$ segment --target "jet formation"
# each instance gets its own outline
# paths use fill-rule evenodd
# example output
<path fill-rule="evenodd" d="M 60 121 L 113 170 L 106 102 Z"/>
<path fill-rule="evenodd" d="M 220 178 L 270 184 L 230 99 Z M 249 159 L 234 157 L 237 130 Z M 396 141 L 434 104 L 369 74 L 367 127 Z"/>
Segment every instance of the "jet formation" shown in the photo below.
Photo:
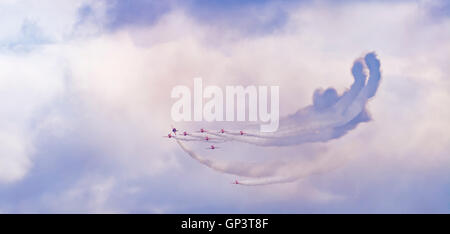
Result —
<path fill-rule="evenodd" d="M 225 141 L 221 138 L 214 136 L 219 136 L 223 134 L 226 134 L 238 136 L 244 136 L 247 134 L 243 130 L 237 131 L 230 131 L 223 129 L 223 128 L 217 131 L 210 130 L 204 129 L 206 128 L 201 128 L 197 131 L 190 132 L 186 131 L 182 131 L 172 126 L 170 132 L 165 136 L 162 137 L 166 138 L 173 139 L 181 141 L 193 141 L 213 143 L 221 143 Z M 211 150 L 215 150 L 222 148 L 215 145 L 216 144 L 211 144 L 210 146 L 204 149 Z M 234 180 L 231 184 L 239 184 L 239 180 Z"/>

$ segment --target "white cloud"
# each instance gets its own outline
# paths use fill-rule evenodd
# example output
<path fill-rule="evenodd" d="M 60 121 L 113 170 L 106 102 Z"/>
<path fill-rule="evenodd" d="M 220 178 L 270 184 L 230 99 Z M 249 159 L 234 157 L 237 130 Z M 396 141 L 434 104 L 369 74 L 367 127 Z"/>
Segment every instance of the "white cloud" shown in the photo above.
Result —
<path fill-rule="evenodd" d="M 45 108 L 52 100 L 63 92 L 63 70 L 58 66 L 62 63 L 57 59 L 60 57 L 48 52 L 45 48 L 34 52 L 25 56 L 10 54 L 0 54 L 0 104 L 1 108 L 0 123 L 0 135 L 2 136 L 0 142 L 0 163 L 3 169 L 0 175 L 0 182 L 11 182 L 23 177 L 31 166 L 30 156 L 33 151 L 31 122 L 36 113 L 40 111 L 41 108 Z"/>
<path fill-rule="evenodd" d="M 371 167 L 363 156 L 370 153 L 381 166 L 395 163 L 399 168 L 412 168 L 422 170 L 446 167 L 449 163 L 448 152 L 450 112 L 445 108 L 450 103 L 447 62 L 450 49 L 448 38 L 450 32 L 449 21 L 431 22 L 428 15 L 411 2 L 389 3 L 362 3 L 338 5 L 333 7 L 318 3 L 290 10 L 287 24 L 275 34 L 267 34 L 257 37 L 235 36 L 232 28 L 216 28 L 199 23 L 180 10 L 172 11 L 150 27 L 125 27 L 115 32 L 92 36 L 91 31 L 98 32 L 93 19 L 76 29 L 76 35 L 91 35 L 62 40 L 65 36 L 70 35 L 77 21 L 76 10 L 82 3 L 61 3 L 61 10 L 55 12 L 50 3 L 44 2 L 37 10 L 10 20 L 0 32 L 0 41 L 15 41 L 25 18 L 33 20 L 46 37 L 54 39 L 57 43 L 23 54 L 0 53 L 0 83 L 1 97 L 0 136 L 0 165 L 9 165 L 0 175 L 0 182 L 19 180 L 32 166 L 32 159 L 33 140 L 29 138 L 36 133 L 28 127 L 36 112 L 64 94 L 70 93 L 81 103 L 80 123 L 86 130 L 86 140 L 98 148 L 103 155 L 97 155 L 113 162 L 121 173 L 132 179 L 144 176 L 170 177 L 171 170 L 181 170 L 180 157 L 186 157 L 177 147 L 161 137 L 170 125 L 170 89 L 177 84 L 191 85 L 193 77 L 202 76 L 205 83 L 220 85 L 269 83 L 280 85 L 282 115 L 311 103 L 312 92 L 315 88 L 333 86 L 341 92 L 352 82 L 350 68 L 354 59 L 365 51 L 376 50 L 381 60 L 384 78 L 378 93 L 368 105 L 375 121 L 362 125 L 341 139 L 318 145 L 316 153 L 326 157 L 339 157 L 347 155 L 365 167 Z M 294 190 L 308 199 L 319 193 L 319 200 L 335 202 L 334 195 L 314 189 Z M 114 190 L 114 182 L 105 182 L 100 188 L 102 196 L 93 198 L 93 202 L 101 207 L 109 192 Z M 36 134 L 59 124 L 70 124 L 60 115 L 46 119 Z M 292 189 L 289 184 L 280 186 L 274 196 L 283 199 L 292 198 L 282 193 Z M 253 195 L 272 190 L 264 187 L 241 192 Z M 284 154 L 298 156 L 299 148 L 283 149 Z M 221 183 L 217 177 L 200 179 L 205 184 Z M 84 194 L 75 188 L 70 194 Z M 66 72 L 70 75 L 66 84 L 64 79 Z M 105 11 L 100 4 L 98 11 Z M 95 193 L 96 188 L 86 189 Z M 211 170 L 200 173 L 216 173 Z M 192 171 L 193 177 L 200 172 Z M 59 16 L 64 16 L 61 20 L 55 21 Z M 53 12 L 49 16 L 42 13 Z"/>

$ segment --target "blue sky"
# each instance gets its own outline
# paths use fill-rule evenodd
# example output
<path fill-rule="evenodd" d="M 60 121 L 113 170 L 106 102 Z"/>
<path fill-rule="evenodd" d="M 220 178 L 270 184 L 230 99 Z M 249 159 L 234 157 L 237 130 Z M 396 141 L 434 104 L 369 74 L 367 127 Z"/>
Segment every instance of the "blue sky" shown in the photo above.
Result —
<path fill-rule="evenodd" d="M 448 213 L 450 208 L 449 112 L 444 107 L 450 104 L 448 70 L 450 32 L 449 5 L 446 1 L 151 1 L 43 1 L 39 4 L 28 1 L 8 0 L 0 4 L 0 193 L 0 213 L 103 213 L 377 213 Z M 339 168 L 308 176 L 292 183 L 248 187 L 230 185 L 236 176 L 216 172 L 191 159 L 175 143 L 161 137 L 166 134 L 170 125 L 171 88 L 177 85 L 191 85 L 194 77 L 201 76 L 206 83 L 221 86 L 229 84 L 275 84 L 280 86 L 281 114 L 286 115 L 311 104 L 314 89 L 332 87 L 342 94 L 352 83 L 350 70 L 354 60 L 369 51 L 375 51 L 381 61 L 383 78 L 377 95 L 367 103 L 372 120 L 361 124 L 341 137 L 326 142 L 267 149 L 237 144 L 209 156 L 222 160 L 230 159 L 246 162 L 264 159 L 308 160 L 314 164 L 323 158 L 341 162 Z M 182 128 L 216 127 L 209 123 L 179 123 Z"/>

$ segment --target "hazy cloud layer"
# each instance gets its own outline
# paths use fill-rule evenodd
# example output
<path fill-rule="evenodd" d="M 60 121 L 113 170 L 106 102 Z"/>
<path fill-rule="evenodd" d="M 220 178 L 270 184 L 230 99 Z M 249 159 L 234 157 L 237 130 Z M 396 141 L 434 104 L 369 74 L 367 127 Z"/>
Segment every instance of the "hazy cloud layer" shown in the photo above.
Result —
<path fill-rule="evenodd" d="M 171 3 L 166 6 L 138 3 L 129 6 L 113 1 L 42 1 L 38 2 L 8 0 L 0 2 L 0 212 L 315 212 L 448 212 L 450 119 L 450 90 L 448 62 L 450 51 L 450 23 L 447 6 L 425 1 L 374 2 L 345 1 L 337 3 L 326 1 L 275 3 L 269 1 L 254 5 L 247 3 L 238 13 L 230 7 L 226 10 L 194 1 L 179 5 Z M 202 76 L 204 83 L 222 86 L 229 84 L 271 84 L 280 86 L 280 115 L 293 114 L 299 107 L 309 105 L 317 87 L 334 87 L 341 95 L 350 84 L 350 66 L 356 57 L 375 50 L 382 61 L 383 78 L 375 99 L 367 104 L 374 121 L 359 126 L 342 138 L 324 143 L 312 143 L 298 147 L 261 149 L 248 145 L 218 151 L 213 157 L 229 159 L 269 160 L 275 156 L 282 160 L 297 158 L 306 162 L 331 160 L 339 166 L 327 173 L 304 178 L 298 182 L 267 187 L 238 187 L 228 184 L 232 179 L 201 166 L 186 155 L 175 142 L 162 138 L 170 127 L 171 88 L 176 85 L 191 85 L 194 77 Z M 144 14 L 129 15 L 133 9 L 147 9 L 155 14 L 151 17 Z M 205 12 L 205 7 L 219 13 L 217 19 L 211 19 Z M 246 16 L 245 21 L 235 21 L 236 14 Z M 221 127 L 205 123 L 193 127 Z"/>

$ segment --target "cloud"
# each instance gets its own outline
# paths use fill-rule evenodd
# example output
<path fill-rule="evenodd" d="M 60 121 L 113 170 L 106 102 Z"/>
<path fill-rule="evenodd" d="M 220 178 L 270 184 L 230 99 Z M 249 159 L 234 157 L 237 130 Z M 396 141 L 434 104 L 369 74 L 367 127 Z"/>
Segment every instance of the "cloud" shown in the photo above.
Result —
<path fill-rule="evenodd" d="M 63 72 L 58 66 L 58 57 L 44 49 L 38 52 L 26 55 L 4 54 L 0 55 L 0 98 L 1 111 L 0 122 L 1 148 L 0 164 L 3 168 L 0 178 L 0 182 L 11 182 L 23 177 L 32 164 L 30 158 L 33 151 L 33 131 L 29 124 L 34 119 L 34 114 L 43 108 L 55 98 L 63 92 Z"/>
<path fill-rule="evenodd" d="M 398 212 L 406 207 L 407 212 L 442 212 L 446 197 L 441 194 L 448 190 L 448 179 L 443 178 L 448 170 L 449 111 L 444 107 L 450 103 L 447 61 L 450 47 L 447 41 L 449 19 L 444 17 L 437 21 L 425 9 L 412 2 L 348 2 L 331 5 L 326 1 L 312 2 L 274 12 L 268 6 L 262 19 L 239 25 L 208 21 L 183 7 L 175 7 L 162 13 L 148 24 L 131 20 L 128 24 L 113 15 L 122 11 L 105 2 L 101 4 L 88 1 L 58 3 L 58 12 L 47 0 L 39 4 L 7 1 L 0 9 L 10 12 L 26 11 L 20 14 L 1 14 L 0 45 L 0 82 L 2 114 L 0 118 L 0 165 L 10 165 L 0 176 L 0 208 L 3 212 L 52 211 L 62 210 L 58 204 L 65 207 L 64 212 L 97 211 L 132 212 L 334 212 L 344 211 L 365 212 L 377 211 Z M 170 89 L 176 85 L 190 85 L 194 77 L 202 76 L 205 84 L 225 85 L 230 84 L 271 84 L 280 86 L 281 115 L 293 113 L 300 107 L 315 103 L 317 107 L 326 106 L 326 99 L 311 100 L 317 87 L 334 87 L 337 95 L 344 93 L 349 84 L 349 65 L 364 52 L 376 50 L 383 63 L 383 78 L 375 99 L 367 104 L 373 121 L 347 133 L 345 137 L 324 143 L 305 144 L 304 148 L 258 150 L 250 145 L 213 156 L 252 160 L 299 157 L 307 162 L 317 159 L 346 161 L 339 169 L 303 179 L 299 184 L 307 183 L 314 188 L 303 190 L 295 184 L 245 188 L 229 187 L 230 177 L 224 177 L 195 163 L 175 143 L 161 137 L 170 125 Z M 4 47 L 15 43 L 25 44 L 32 49 L 19 51 Z M 261 26 L 260 33 L 245 32 L 252 26 Z M 431 182 L 427 184 L 416 182 L 422 174 Z M 313 201 L 317 191 L 330 196 Z M 31 34 L 23 33 L 23 24 L 31 27 Z M 334 90 L 318 94 L 334 97 Z M 96 188 L 103 188 L 100 198 L 95 196 Z M 412 205 L 417 200 L 429 207 Z M 92 204 L 80 208 L 76 204 Z M 133 191 L 129 201 L 127 191 Z"/>

